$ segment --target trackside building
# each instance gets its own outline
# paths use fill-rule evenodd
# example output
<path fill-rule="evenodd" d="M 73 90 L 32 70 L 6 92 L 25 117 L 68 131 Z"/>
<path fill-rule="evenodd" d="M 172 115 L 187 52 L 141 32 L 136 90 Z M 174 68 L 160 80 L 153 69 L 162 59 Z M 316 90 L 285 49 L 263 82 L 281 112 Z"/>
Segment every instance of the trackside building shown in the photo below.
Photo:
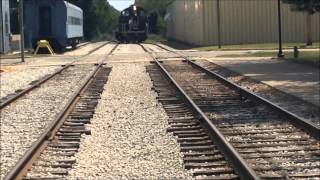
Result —
<path fill-rule="evenodd" d="M 220 42 L 221 45 L 235 44 L 258 43 L 272 43 L 278 41 L 278 9 L 277 0 L 175 0 L 168 5 L 166 18 L 167 24 L 167 34 L 168 38 L 177 40 L 196 45 L 216 45 Z M 308 13 L 293 11 L 289 4 L 281 3 L 282 23 L 282 36 L 284 42 L 306 42 L 306 33 L 309 31 L 314 42 L 319 42 L 320 38 L 320 13 L 313 14 L 309 20 L 309 26 L 306 24 Z M 307 31 L 308 28 L 312 30 Z"/>

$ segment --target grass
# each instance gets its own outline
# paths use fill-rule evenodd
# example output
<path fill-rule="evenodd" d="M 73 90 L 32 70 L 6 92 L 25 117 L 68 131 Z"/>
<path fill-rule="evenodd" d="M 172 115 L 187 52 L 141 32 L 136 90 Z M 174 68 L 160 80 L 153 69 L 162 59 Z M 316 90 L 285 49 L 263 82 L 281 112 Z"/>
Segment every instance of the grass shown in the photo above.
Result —
<path fill-rule="evenodd" d="M 277 52 L 273 51 L 262 51 L 258 52 L 248 52 L 241 54 L 229 54 L 219 55 L 216 57 L 275 57 L 277 56 Z"/>
<path fill-rule="evenodd" d="M 299 52 L 299 57 L 295 59 L 292 51 L 289 52 L 284 52 L 285 58 L 283 59 L 287 60 L 302 64 L 304 64 L 314 66 L 320 66 L 320 52 L 318 51 L 303 51 Z M 275 51 L 260 51 L 262 52 L 257 52 L 241 54 L 237 54 L 223 55 L 217 57 L 277 57 L 277 52 Z"/>
<path fill-rule="evenodd" d="M 175 49 L 183 50 L 190 49 L 194 48 L 195 46 L 188 45 L 184 43 L 182 43 L 175 41 L 170 41 L 166 39 L 165 39 L 158 35 L 150 34 L 149 36 L 148 34 L 148 39 L 144 42 L 147 43 L 161 43 L 171 47 Z"/>
<path fill-rule="evenodd" d="M 216 46 L 210 46 L 198 47 L 190 45 L 176 41 L 169 41 L 165 39 L 160 36 L 154 35 L 149 35 L 148 39 L 144 42 L 149 43 L 160 43 L 165 44 L 176 49 L 181 49 L 179 50 L 187 49 L 191 49 L 200 51 L 223 50 L 278 50 L 278 43 L 272 43 L 254 44 L 232 45 L 228 45 L 224 46 L 220 49 Z M 284 51 L 285 59 L 291 61 L 298 63 L 314 66 L 320 66 L 320 51 L 299 51 L 299 58 L 293 58 L 293 51 Z M 218 56 L 216 57 L 277 57 L 277 51 L 262 51 L 258 52 L 249 53 L 251 52 L 241 54 L 230 54 Z M 309 49 L 320 48 L 320 42 L 316 42 L 311 46 L 306 46 L 305 43 L 283 43 L 283 49 L 293 49 L 294 46 L 296 46 L 300 49 Z"/>
<path fill-rule="evenodd" d="M 278 43 L 263 43 L 259 44 L 250 44 L 232 45 L 226 45 L 219 49 L 218 46 L 207 46 L 192 48 L 199 51 L 203 51 L 222 50 L 254 50 L 252 49 L 261 50 L 274 50 L 278 49 Z M 306 46 L 305 43 L 284 43 L 283 45 L 283 49 L 293 49 L 294 46 L 296 46 L 300 49 L 309 49 L 318 48 L 320 47 L 320 43 L 318 42 L 314 43 L 310 46 Z"/>
<path fill-rule="evenodd" d="M 213 46 L 200 46 L 192 45 L 177 41 L 173 40 L 169 40 L 165 39 L 160 36 L 151 34 L 146 41 L 146 43 L 162 43 L 167 45 L 173 48 L 181 50 L 189 49 L 194 50 L 203 51 L 224 50 L 277 50 L 278 48 L 278 43 L 270 43 L 250 44 L 230 45 L 224 45 L 220 50 L 217 45 Z M 283 49 L 293 49 L 294 46 L 296 46 L 300 49 L 309 49 L 320 48 L 320 42 L 316 42 L 311 45 L 312 46 L 307 46 L 303 43 L 299 42 L 301 43 L 283 43 Z"/>
<path fill-rule="evenodd" d="M 149 36 L 148 34 L 148 39 L 144 42 L 147 43 L 152 43 L 150 44 L 155 43 L 164 43 L 168 41 L 160 36 L 152 34 L 150 34 Z"/>
<path fill-rule="evenodd" d="M 320 52 L 318 51 L 312 51 L 310 52 L 300 52 L 299 57 L 300 58 L 294 58 L 293 54 L 292 52 L 288 53 L 285 54 L 287 60 L 290 60 L 297 63 L 307 64 L 308 65 L 320 67 Z"/>

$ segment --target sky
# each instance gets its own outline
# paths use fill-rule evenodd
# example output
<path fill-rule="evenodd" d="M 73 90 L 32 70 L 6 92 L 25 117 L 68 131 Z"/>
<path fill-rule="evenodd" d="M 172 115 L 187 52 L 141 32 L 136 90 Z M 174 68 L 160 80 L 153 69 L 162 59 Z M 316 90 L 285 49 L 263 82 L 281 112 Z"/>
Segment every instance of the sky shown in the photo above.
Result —
<path fill-rule="evenodd" d="M 111 5 L 115 8 L 120 11 L 128 7 L 134 3 L 134 0 L 108 0 L 108 1 L 110 4 Z"/>

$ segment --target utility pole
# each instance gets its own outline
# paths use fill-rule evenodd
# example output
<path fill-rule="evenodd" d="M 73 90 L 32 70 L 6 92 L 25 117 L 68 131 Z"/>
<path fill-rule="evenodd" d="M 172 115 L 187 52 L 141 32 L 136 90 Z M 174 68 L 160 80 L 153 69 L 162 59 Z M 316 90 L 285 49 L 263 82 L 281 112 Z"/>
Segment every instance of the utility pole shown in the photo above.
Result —
<path fill-rule="evenodd" d="M 21 54 L 21 61 L 24 62 L 25 62 L 24 51 L 24 15 L 23 0 L 19 0 L 19 12 L 20 28 L 20 38 Z"/>
<path fill-rule="evenodd" d="M 217 9 L 217 26 L 218 42 L 218 48 L 221 49 L 221 24 L 220 9 L 220 0 L 217 0 L 217 5 L 216 3 Z"/>
<path fill-rule="evenodd" d="M 278 58 L 283 58 L 284 56 L 282 48 L 282 32 L 281 23 L 282 25 L 281 20 L 281 0 L 278 0 L 278 25 L 279 41 L 279 47 Z"/>

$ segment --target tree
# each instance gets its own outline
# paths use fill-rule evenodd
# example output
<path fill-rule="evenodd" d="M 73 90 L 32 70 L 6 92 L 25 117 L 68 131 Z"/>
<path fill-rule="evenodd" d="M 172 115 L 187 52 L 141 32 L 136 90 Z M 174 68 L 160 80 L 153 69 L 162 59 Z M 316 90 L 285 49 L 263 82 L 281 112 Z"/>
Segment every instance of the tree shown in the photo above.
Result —
<path fill-rule="evenodd" d="M 174 0 L 135 0 L 135 4 L 142 7 L 151 15 L 151 19 L 154 19 L 157 24 L 157 30 L 155 29 L 152 30 L 155 32 L 165 32 L 166 26 L 165 28 L 165 23 L 163 19 L 166 14 L 166 9 L 168 4 Z M 156 17 L 157 15 L 157 19 Z"/>
<path fill-rule="evenodd" d="M 285 3 L 291 4 L 292 10 L 298 11 L 302 11 L 307 13 L 306 20 L 306 42 L 307 45 L 312 45 L 312 44 L 311 19 L 312 14 L 317 13 L 315 12 L 320 12 L 320 0 L 281 0 Z"/>
<path fill-rule="evenodd" d="M 320 1 L 318 0 L 281 0 L 285 3 L 291 4 L 293 9 L 293 10 L 304 11 L 308 12 L 309 14 L 313 14 L 317 12 L 320 12 Z"/>
<path fill-rule="evenodd" d="M 83 9 L 84 17 L 84 32 L 86 39 L 91 40 L 98 40 L 106 38 L 115 28 L 117 24 L 117 20 L 120 13 L 115 9 L 105 0 L 67 0 L 67 1 L 76 5 Z"/>
<path fill-rule="evenodd" d="M 135 4 L 141 6 L 148 11 L 153 12 L 157 12 L 161 17 L 165 16 L 166 12 L 166 9 L 167 5 L 173 0 L 136 0 Z"/>

